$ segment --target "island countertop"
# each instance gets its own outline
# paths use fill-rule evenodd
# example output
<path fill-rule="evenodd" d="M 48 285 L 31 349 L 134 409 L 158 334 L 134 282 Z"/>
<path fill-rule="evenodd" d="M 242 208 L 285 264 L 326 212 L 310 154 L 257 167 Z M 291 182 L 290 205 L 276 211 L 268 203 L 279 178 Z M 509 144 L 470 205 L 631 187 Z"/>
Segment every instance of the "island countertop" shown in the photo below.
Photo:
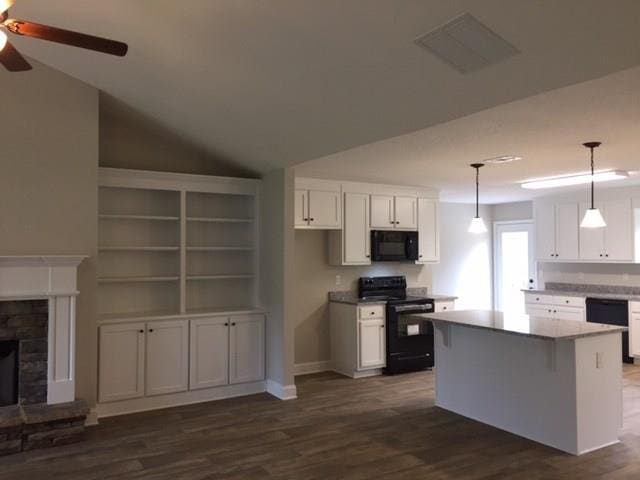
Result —
<path fill-rule="evenodd" d="M 583 337 L 616 333 L 626 331 L 627 327 L 608 325 L 579 321 L 555 319 L 542 317 L 535 317 L 524 314 L 509 314 L 498 311 L 484 310 L 461 310 L 438 313 L 420 314 L 412 314 L 407 316 L 412 317 L 480 329 L 484 329 L 516 335 L 525 336 L 549 340 L 570 340 Z"/>

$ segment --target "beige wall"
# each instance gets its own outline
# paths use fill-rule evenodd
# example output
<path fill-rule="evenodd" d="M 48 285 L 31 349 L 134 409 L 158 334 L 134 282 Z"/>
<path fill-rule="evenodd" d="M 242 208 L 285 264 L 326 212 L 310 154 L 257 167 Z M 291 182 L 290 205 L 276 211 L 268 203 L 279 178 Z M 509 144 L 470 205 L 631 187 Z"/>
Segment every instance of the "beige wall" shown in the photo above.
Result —
<path fill-rule="evenodd" d="M 0 71 L 0 94 L 2 98 L 3 120 L 0 132 L 0 143 L 2 147 L 0 183 L 0 255 L 78 254 L 91 255 L 80 265 L 77 322 L 77 395 L 94 404 L 96 393 L 96 335 L 95 312 L 97 235 L 98 105 L 98 91 L 92 87 L 33 61 L 34 71 L 19 74 Z"/>
<path fill-rule="evenodd" d="M 220 156 L 214 156 L 196 147 L 187 139 L 181 138 L 129 106 L 101 92 L 100 97 L 100 166 L 120 168 L 198 174 L 257 178 L 255 173 L 238 166 Z"/>
<path fill-rule="evenodd" d="M 392 263 L 378 263 L 371 266 L 359 267 L 339 267 L 328 265 L 327 254 L 328 235 L 326 231 L 306 230 L 295 230 L 295 281 L 293 289 L 293 313 L 295 333 L 295 364 L 329 360 L 330 355 L 329 344 L 329 318 L 327 296 L 329 291 L 357 290 L 357 279 L 362 276 L 405 275 L 410 286 L 431 286 L 431 267 L 412 264 Z M 341 276 L 341 285 L 336 285 L 336 274 Z"/>
<path fill-rule="evenodd" d="M 526 220 L 533 219 L 533 203 L 530 201 L 526 201 L 522 202 L 516 202 L 492 205 L 492 213 L 493 221 L 507 221 Z"/>

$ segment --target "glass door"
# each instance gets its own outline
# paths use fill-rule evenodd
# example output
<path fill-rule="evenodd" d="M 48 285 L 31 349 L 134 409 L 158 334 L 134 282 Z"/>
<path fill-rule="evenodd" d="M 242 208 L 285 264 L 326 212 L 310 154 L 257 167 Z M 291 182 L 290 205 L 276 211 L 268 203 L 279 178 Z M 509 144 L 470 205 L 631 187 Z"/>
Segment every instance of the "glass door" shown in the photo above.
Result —
<path fill-rule="evenodd" d="M 494 247 L 495 305 L 495 309 L 509 313 L 525 313 L 525 302 L 523 290 L 535 286 L 536 274 L 533 239 L 534 239 L 533 223 L 529 221 L 518 222 L 496 223 L 494 227 Z"/>

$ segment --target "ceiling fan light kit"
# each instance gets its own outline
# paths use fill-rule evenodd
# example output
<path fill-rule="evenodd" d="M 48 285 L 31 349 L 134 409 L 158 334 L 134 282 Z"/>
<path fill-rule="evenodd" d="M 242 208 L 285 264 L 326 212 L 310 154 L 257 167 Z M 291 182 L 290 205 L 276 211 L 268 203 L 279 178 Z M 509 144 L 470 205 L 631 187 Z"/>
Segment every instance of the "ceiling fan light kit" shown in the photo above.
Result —
<path fill-rule="evenodd" d="M 14 5 L 14 0 L 0 0 L 0 62 L 9 72 L 15 72 L 31 70 L 31 66 L 8 40 L 6 32 L 17 35 L 34 38 L 95 51 L 116 56 L 125 56 L 128 50 L 127 44 L 121 42 L 49 26 L 27 21 L 9 18 L 9 8 Z"/>

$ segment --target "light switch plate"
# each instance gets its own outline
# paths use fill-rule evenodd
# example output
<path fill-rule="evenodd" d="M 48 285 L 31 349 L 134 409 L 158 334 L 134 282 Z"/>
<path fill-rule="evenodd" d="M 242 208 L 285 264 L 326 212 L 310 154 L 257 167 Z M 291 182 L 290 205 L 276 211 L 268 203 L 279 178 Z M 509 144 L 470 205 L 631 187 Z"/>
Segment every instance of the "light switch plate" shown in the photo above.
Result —
<path fill-rule="evenodd" d="M 335 278 L 335 284 L 336 286 L 340 286 L 342 283 L 341 275 L 336 275 Z"/>

